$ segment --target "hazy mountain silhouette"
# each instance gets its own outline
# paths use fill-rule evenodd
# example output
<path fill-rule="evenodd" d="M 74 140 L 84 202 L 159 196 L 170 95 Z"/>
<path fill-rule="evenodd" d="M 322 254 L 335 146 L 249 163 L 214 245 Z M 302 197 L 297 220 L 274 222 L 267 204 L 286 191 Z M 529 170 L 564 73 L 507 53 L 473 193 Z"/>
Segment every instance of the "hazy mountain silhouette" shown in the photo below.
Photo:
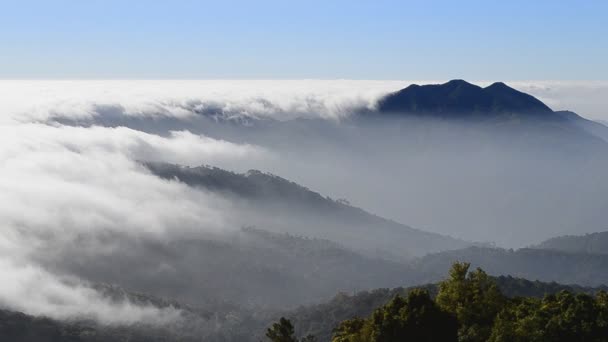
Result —
<path fill-rule="evenodd" d="M 604 141 L 608 141 L 608 128 L 605 124 L 584 118 L 577 114 L 571 111 L 555 111 L 554 113 L 567 120 L 571 123 L 591 134 L 604 140 Z"/>
<path fill-rule="evenodd" d="M 386 96 L 378 102 L 378 111 L 382 113 L 395 113 L 452 118 L 465 118 L 478 116 L 491 117 L 498 115 L 524 115 L 528 116 L 560 118 L 552 115 L 553 111 L 541 101 L 530 95 L 516 90 L 501 82 L 497 82 L 485 88 L 471 84 L 463 80 L 453 80 L 443 84 L 423 85 L 413 84 L 401 90 Z"/>
<path fill-rule="evenodd" d="M 542 242 L 540 244 L 533 246 L 533 248 L 554 250 L 566 252 L 577 253 L 604 254 L 608 254 L 608 232 L 600 232 L 576 236 L 570 235 L 555 237 Z"/>
<path fill-rule="evenodd" d="M 598 286 L 608 284 L 608 256 L 604 254 L 592 254 L 584 252 L 567 252 L 555 249 L 524 248 L 516 250 L 510 250 L 498 248 L 471 247 L 459 250 L 442 252 L 425 256 L 415 261 L 413 266 L 420 275 L 427 274 L 426 278 L 429 282 L 438 280 L 451 266 L 454 261 L 468 261 L 475 267 L 480 267 L 492 275 L 509 275 L 534 280 L 558 282 L 564 284 L 576 284 L 586 286 Z"/>

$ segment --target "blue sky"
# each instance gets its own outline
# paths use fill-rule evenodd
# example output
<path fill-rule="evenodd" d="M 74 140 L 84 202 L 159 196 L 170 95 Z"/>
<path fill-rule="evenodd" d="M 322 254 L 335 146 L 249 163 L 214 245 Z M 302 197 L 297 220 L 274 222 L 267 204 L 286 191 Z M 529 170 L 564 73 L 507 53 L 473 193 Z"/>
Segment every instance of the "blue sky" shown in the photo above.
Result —
<path fill-rule="evenodd" d="M 0 0 L 0 78 L 204 78 L 296 79 L 300 78 L 397 79 L 542 80 L 608 80 L 608 1 L 331 1 L 190 1 L 86 0 L 62 1 Z"/>

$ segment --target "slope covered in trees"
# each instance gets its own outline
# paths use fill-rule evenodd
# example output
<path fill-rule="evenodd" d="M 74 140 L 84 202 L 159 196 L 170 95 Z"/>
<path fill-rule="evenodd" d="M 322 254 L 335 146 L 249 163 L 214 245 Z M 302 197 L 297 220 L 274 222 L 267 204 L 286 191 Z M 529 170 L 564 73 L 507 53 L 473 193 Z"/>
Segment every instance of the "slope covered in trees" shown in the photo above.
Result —
<path fill-rule="evenodd" d="M 433 282 L 439 280 L 455 261 L 466 260 L 476 267 L 480 267 L 493 275 L 510 275 L 534 280 L 547 281 L 553 281 L 565 284 L 578 284 L 586 286 L 597 286 L 608 284 L 608 255 L 583 253 L 575 253 L 549 249 L 524 248 L 517 250 L 510 250 L 495 248 L 470 247 L 464 249 L 431 254 L 418 259 L 413 262 L 413 266 L 427 282 Z"/>
<path fill-rule="evenodd" d="M 608 254 L 608 232 L 598 232 L 589 234 L 577 236 L 570 235 L 557 237 L 546 240 L 537 245 L 533 246 L 533 248 L 553 250 L 575 253 L 606 254 Z"/>
<path fill-rule="evenodd" d="M 299 308 L 282 314 L 291 319 L 296 331 L 302 336 L 313 335 L 317 337 L 319 341 L 329 341 L 333 331 L 341 321 L 370 316 L 375 309 L 386 304 L 397 295 L 406 297 L 411 290 L 416 288 L 428 291 L 433 298 L 439 291 L 439 287 L 436 283 L 422 286 L 404 288 L 402 287 L 390 289 L 385 288 L 362 292 L 350 295 L 345 293 L 338 294 L 331 301 L 321 304 Z M 555 294 L 561 291 L 567 291 L 576 294 L 580 293 L 594 295 L 602 291 L 608 290 L 606 286 L 595 288 L 527 280 L 522 278 L 516 278 L 509 276 L 492 277 L 503 295 L 509 298 L 522 297 L 542 298 L 547 295 Z"/>
<path fill-rule="evenodd" d="M 0 340 L 21 342 L 40 341 L 66 342 L 70 341 L 98 342 L 105 341 L 234 341 L 261 341 L 267 334 L 268 327 L 276 332 L 283 331 L 285 322 L 274 327 L 272 322 L 280 316 L 289 317 L 292 328 L 287 330 L 286 336 L 291 336 L 295 342 L 330 341 L 335 328 L 343 321 L 352 320 L 347 326 L 351 328 L 363 325 L 365 317 L 372 316 L 377 308 L 385 306 L 393 313 L 419 305 L 438 315 L 439 323 L 453 325 L 453 320 L 442 314 L 449 310 L 438 308 L 433 302 L 435 297 L 446 291 L 441 284 L 430 284 L 421 287 L 378 289 L 350 295 L 342 293 L 327 303 L 303 307 L 290 311 L 279 312 L 260 309 L 248 310 L 234 306 L 200 308 L 185 306 L 177 302 L 142 294 L 133 294 L 116 287 L 98 286 L 101 291 L 112 297 L 126 297 L 134 303 L 146 303 L 161 307 L 171 305 L 182 310 L 182 320 L 169 325 L 159 326 L 142 324 L 128 325 L 101 325 L 94 322 L 73 320 L 59 321 L 41 317 L 34 317 L 6 310 L 0 311 Z M 575 294 L 587 294 L 599 297 L 605 288 L 589 288 L 531 281 L 509 277 L 488 277 L 483 273 L 475 273 L 475 282 L 490 285 L 495 284 L 504 301 L 515 303 L 504 316 L 499 316 L 501 324 L 510 327 L 521 322 L 515 321 L 510 312 L 517 309 L 519 305 L 535 308 L 546 295 L 552 296 L 564 291 Z M 412 322 L 427 318 L 408 311 L 404 317 Z M 558 305 L 568 300 L 577 300 L 575 296 L 556 295 Z M 401 325 L 399 313 L 385 322 L 392 325 Z M 527 297 L 523 300 L 511 299 L 517 297 Z M 444 301 L 449 303 L 452 299 L 448 296 Z M 450 292 L 457 299 L 459 294 Z M 397 296 L 402 296 L 397 300 L 392 300 Z M 492 303 L 482 303 L 486 307 Z M 416 296 L 411 297 L 412 290 Z"/>
<path fill-rule="evenodd" d="M 382 291 L 379 297 L 386 301 L 365 313 L 359 313 L 338 323 L 331 333 L 331 342 L 387 342 L 411 340 L 422 341 L 608 341 L 608 295 L 602 290 L 585 289 L 564 287 L 560 292 L 546 294 L 543 298 L 521 294 L 515 297 L 507 296 L 501 289 L 500 283 L 511 283 L 513 278 L 492 278 L 480 269 L 469 271 L 470 263 L 456 263 L 452 267 L 447 278 L 436 286 L 392 291 Z M 330 331 L 324 330 L 317 333 L 318 340 L 329 340 Z M 295 331 L 305 335 L 310 332 L 297 325 L 299 318 L 295 315 Z M 291 321 L 282 320 L 279 325 L 291 325 Z M 367 299 L 363 302 L 368 305 L 375 301 Z M 522 281 L 529 286 L 533 283 Z M 552 290 L 557 290 L 553 284 Z"/>
<path fill-rule="evenodd" d="M 402 260 L 428 253 L 461 248 L 472 245 L 471 243 L 442 235 L 423 231 L 371 214 L 359 208 L 353 207 L 344 200 L 333 200 L 278 176 L 254 170 L 241 174 L 206 166 L 190 167 L 161 163 L 145 163 L 144 165 L 153 173 L 163 178 L 180 181 L 191 186 L 199 187 L 228 196 L 241 204 L 239 208 L 248 219 L 244 224 L 259 226 L 269 230 L 339 241 L 344 246 L 369 255 L 398 260 Z"/>
<path fill-rule="evenodd" d="M 46 260 L 49 264 L 59 265 L 65 271 L 93 282 L 105 282 L 166 298 L 176 299 L 181 302 L 212 309 L 216 303 L 230 303 L 235 306 L 251 308 L 284 308 L 319 302 L 330 298 L 339 291 L 358 291 L 380 287 L 392 287 L 404 284 L 414 284 L 417 278 L 408 265 L 377 258 L 366 257 L 327 240 L 306 238 L 282 233 L 275 233 L 253 228 L 246 228 L 241 230 L 214 237 L 165 242 L 153 240 L 133 240 L 126 236 L 121 239 L 121 247 L 106 254 L 82 257 L 89 244 L 85 241 L 69 250 L 62 251 L 58 261 Z"/>

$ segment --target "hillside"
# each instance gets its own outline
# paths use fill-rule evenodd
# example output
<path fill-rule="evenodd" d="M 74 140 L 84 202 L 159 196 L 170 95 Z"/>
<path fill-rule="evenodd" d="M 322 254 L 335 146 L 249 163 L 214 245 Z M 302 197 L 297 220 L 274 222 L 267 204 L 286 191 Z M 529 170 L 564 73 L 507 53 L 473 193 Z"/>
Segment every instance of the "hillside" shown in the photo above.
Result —
<path fill-rule="evenodd" d="M 240 174 L 209 166 L 190 167 L 161 163 L 145 163 L 144 165 L 153 173 L 165 179 L 178 180 L 191 186 L 199 187 L 228 196 L 244 205 L 243 209 L 256 213 L 248 216 L 249 220 L 243 225 L 255 225 L 270 230 L 337 241 L 344 246 L 371 256 L 380 257 L 401 261 L 429 253 L 462 248 L 473 244 L 436 233 L 425 232 L 369 213 L 359 208 L 353 207 L 343 200 L 332 200 L 295 183 L 274 175 L 254 170 Z"/>
<path fill-rule="evenodd" d="M 398 294 L 405 295 L 414 287 L 384 288 L 350 294 L 340 293 L 325 303 L 309 306 L 303 306 L 292 311 L 254 312 L 234 310 L 223 317 L 219 312 L 207 318 L 199 313 L 200 309 L 183 306 L 178 303 L 142 294 L 129 293 L 119 288 L 113 287 L 110 291 L 117 291 L 132 298 L 155 303 L 170 303 L 181 308 L 184 313 L 182 321 L 167 326 L 133 325 L 100 325 L 90 321 L 59 321 L 42 317 L 36 317 L 8 310 L 0 310 L 0 340 L 16 342 L 94 342 L 117 341 L 121 342 L 166 341 L 198 341 L 229 342 L 260 341 L 266 328 L 280 316 L 288 317 L 293 321 L 299 335 L 313 334 L 321 341 L 328 341 L 335 326 L 343 320 L 368 316 L 376 308 L 385 304 Z M 594 294 L 607 288 L 595 288 L 563 285 L 554 283 L 533 282 L 525 279 L 508 277 L 495 277 L 501 292 L 510 297 L 526 296 L 538 298 L 564 290 L 576 293 Z M 422 285 L 433 294 L 437 294 L 437 284 Z"/>
<path fill-rule="evenodd" d="M 554 250 L 572 253 L 606 254 L 608 254 L 608 232 L 599 232 L 577 236 L 571 235 L 552 238 L 542 242 L 539 244 L 532 247 L 534 248 L 541 249 Z"/>
<path fill-rule="evenodd" d="M 365 317 L 370 315 L 374 309 L 385 304 L 398 294 L 405 295 L 414 288 L 419 288 L 420 286 L 406 288 L 378 289 L 358 293 L 350 295 L 343 293 L 337 295 L 330 302 L 307 307 L 303 307 L 293 311 L 285 313 L 285 317 L 289 317 L 294 323 L 297 332 L 302 336 L 309 334 L 317 336 L 320 341 L 329 341 L 333 330 L 339 322 L 357 317 Z M 541 298 L 549 294 L 554 294 L 564 290 L 576 293 L 594 294 L 599 291 L 608 289 L 604 287 L 596 288 L 526 280 L 526 279 L 507 276 L 500 276 L 494 278 L 503 294 L 509 297 L 530 297 Z M 434 296 L 439 289 L 436 284 L 429 284 L 421 286 L 429 290 Z"/>
<path fill-rule="evenodd" d="M 330 298 L 338 291 L 358 291 L 379 287 L 392 287 L 404 284 L 413 284 L 417 278 L 408 265 L 360 255 L 337 244 L 326 240 L 305 238 L 281 233 L 275 233 L 249 228 L 220 236 L 203 239 L 185 239 L 167 242 L 153 240 L 131 239 L 127 236 L 120 238 L 120 247 L 110 252 L 91 256 L 76 258 L 89 248 L 89 241 L 81 241 L 78 246 L 67 248 L 56 259 L 43 261 L 49 265 L 91 281 L 116 284 L 123 288 L 134 290 L 176 300 L 206 309 L 206 315 L 211 316 L 216 312 L 224 312 L 234 308 L 283 308 L 319 302 Z"/>
<path fill-rule="evenodd" d="M 598 286 L 608 284 L 608 255 L 576 253 L 544 249 L 524 248 L 517 250 L 508 250 L 497 248 L 470 247 L 460 250 L 443 252 L 425 256 L 415 261 L 413 266 L 421 276 L 429 282 L 438 280 L 450 267 L 454 261 L 468 261 L 475 267 L 480 267 L 492 275 L 509 275 L 534 280 L 584 285 L 585 286 Z"/>

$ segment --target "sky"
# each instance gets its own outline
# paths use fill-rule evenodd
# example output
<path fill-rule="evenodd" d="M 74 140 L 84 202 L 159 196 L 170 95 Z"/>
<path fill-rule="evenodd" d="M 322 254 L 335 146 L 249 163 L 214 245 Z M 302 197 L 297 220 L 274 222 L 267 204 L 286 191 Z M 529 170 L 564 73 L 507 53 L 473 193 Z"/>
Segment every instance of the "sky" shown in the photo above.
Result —
<path fill-rule="evenodd" d="M 476 80 L 608 80 L 608 53 L 606 16 L 608 5 L 607 1 L 366 1 L 318 0 L 296 1 L 251 1 L 57 0 L 24 0 L 16 1 L 0 0 L 0 79 L 343 79 L 445 79 L 458 78 Z"/>

